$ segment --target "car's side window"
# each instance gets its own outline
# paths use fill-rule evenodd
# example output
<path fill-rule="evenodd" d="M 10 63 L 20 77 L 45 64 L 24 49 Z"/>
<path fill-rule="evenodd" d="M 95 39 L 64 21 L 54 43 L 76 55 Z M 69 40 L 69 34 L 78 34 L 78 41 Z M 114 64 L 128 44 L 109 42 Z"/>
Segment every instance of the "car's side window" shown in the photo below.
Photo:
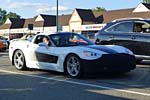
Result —
<path fill-rule="evenodd" d="M 60 36 L 53 36 L 49 37 L 51 38 L 53 42 L 56 46 L 60 46 L 61 42 L 61 40 Z"/>
<path fill-rule="evenodd" d="M 36 44 L 38 44 L 44 41 L 43 40 L 44 35 L 38 35 L 35 40 L 34 43 Z"/>
<path fill-rule="evenodd" d="M 145 22 L 135 22 L 134 25 L 134 31 L 133 29 L 134 32 L 143 33 L 149 33 L 150 31 L 149 32 L 150 28 L 150 24 L 149 24 Z"/>
<path fill-rule="evenodd" d="M 108 29 L 107 31 L 112 32 L 133 32 L 133 23 L 131 22 L 124 22 L 117 24 Z"/>

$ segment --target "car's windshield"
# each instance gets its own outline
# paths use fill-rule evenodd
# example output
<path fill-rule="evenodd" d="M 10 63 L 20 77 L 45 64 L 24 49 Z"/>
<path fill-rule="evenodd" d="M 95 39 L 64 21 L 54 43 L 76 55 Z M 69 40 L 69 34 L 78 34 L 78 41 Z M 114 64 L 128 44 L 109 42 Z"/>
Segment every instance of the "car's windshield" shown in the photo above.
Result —
<path fill-rule="evenodd" d="M 72 33 L 59 33 L 61 34 L 57 34 L 49 35 L 52 41 L 57 47 L 61 47 L 65 46 L 65 47 L 69 46 L 73 46 L 86 45 L 91 45 L 95 44 L 93 43 L 89 40 L 83 36 L 78 34 Z"/>
<path fill-rule="evenodd" d="M 32 41 L 32 40 L 35 35 L 32 36 L 27 38 L 26 39 L 26 40 L 31 41 Z"/>

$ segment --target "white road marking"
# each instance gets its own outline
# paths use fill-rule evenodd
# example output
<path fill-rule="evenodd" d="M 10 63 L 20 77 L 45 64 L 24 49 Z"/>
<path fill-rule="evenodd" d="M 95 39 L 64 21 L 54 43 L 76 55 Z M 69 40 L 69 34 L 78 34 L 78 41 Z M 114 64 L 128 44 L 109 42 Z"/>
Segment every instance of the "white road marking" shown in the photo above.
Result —
<path fill-rule="evenodd" d="M 146 93 L 139 92 L 126 90 L 114 88 L 113 87 L 109 87 L 97 85 L 84 83 L 72 81 L 63 80 L 63 79 L 50 78 L 42 76 L 36 75 L 27 74 L 18 72 L 14 72 L 5 70 L 0 70 L 0 72 L 2 72 L 14 74 L 18 74 L 26 76 L 28 76 L 32 77 L 45 79 L 50 80 L 58 81 L 62 82 L 71 83 L 73 84 L 86 86 L 91 87 L 105 89 L 118 91 L 119 92 L 130 93 L 138 95 L 146 96 L 150 96 L 150 94 Z"/>

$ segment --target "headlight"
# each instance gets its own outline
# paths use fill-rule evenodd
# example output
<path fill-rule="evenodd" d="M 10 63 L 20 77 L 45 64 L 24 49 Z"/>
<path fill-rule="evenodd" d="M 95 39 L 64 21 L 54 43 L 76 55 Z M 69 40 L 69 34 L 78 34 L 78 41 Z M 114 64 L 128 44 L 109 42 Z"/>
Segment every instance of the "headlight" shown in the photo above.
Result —
<path fill-rule="evenodd" d="M 3 45 L 7 45 L 4 41 L 3 44 Z"/>
<path fill-rule="evenodd" d="M 90 51 L 85 51 L 83 52 L 84 56 L 89 56 L 93 57 L 98 56 L 98 54 Z"/>

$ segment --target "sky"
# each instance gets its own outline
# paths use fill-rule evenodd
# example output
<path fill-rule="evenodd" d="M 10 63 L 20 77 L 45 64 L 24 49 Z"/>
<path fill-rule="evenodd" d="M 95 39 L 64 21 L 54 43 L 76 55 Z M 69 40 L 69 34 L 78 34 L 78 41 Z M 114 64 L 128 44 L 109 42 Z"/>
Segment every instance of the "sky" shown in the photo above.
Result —
<path fill-rule="evenodd" d="M 37 15 L 41 14 L 56 15 L 56 2 L 57 0 L 0 0 L 0 7 L 8 12 L 13 12 L 18 14 L 19 15 L 23 18 L 32 18 Z M 121 9 L 134 8 L 138 6 L 143 0 L 58 0 L 59 7 L 59 15 L 66 14 L 72 14 L 75 8 L 88 9 L 92 9 L 98 7 L 102 7 L 106 9 L 107 10 L 114 10 Z"/>

